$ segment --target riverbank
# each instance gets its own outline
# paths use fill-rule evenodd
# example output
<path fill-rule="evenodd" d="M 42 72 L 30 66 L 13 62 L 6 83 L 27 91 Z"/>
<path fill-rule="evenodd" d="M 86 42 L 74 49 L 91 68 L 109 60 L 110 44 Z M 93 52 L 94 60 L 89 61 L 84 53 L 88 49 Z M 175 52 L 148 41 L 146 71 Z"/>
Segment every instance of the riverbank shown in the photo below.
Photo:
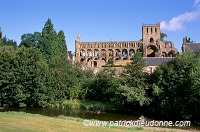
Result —
<path fill-rule="evenodd" d="M 66 101 L 55 102 L 51 104 L 49 104 L 49 107 L 52 108 L 61 108 L 66 109 L 64 108 L 70 109 L 68 108 L 73 109 L 83 109 L 87 110 L 100 112 L 103 111 L 110 111 L 123 110 L 122 107 L 112 102 L 102 102 L 92 101 L 76 100 L 64 100 Z"/>
<path fill-rule="evenodd" d="M 104 126 L 99 127 L 91 126 L 91 127 L 83 125 L 83 119 L 64 116 L 54 117 L 49 117 L 36 114 L 30 114 L 22 112 L 0 112 L 0 131 L 7 132 L 29 132 L 34 131 L 41 132 L 39 131 L 45 132 L 43 131 L 47 132 L 52 131 L 52 132 L 56 131 L 69 132 L 73 131 L 74 132 L 94 132 L 92 131 L 99 132 L 121 132 L 125 131 L 144 132 L 178 132 L 182 131 L 185 132 L 189 130 L 174 129 L 170 130 L 169 128 L 159 128 L 149 127 L 151 128 L 145 127 L 133 127 L 129 128 L 125 127 L 102 127 Z"/>

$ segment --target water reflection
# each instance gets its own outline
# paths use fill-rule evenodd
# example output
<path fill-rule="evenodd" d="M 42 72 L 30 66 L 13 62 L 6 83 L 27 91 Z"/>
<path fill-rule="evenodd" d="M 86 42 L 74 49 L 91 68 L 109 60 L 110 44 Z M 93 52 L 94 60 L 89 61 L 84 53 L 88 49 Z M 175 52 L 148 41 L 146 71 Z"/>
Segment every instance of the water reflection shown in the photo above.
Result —
<path fill-rule="evenodd" d="M 1 112 L 8 111 L 17 111 L 29 113 L 34 114 L 38 114 L 47 116 L 52 117 L 56 117 L 60 115 L 62 115 L 74 117 L 79 117 L 85 119 L 96 119 L 106 121 L 110 121 L 127 120 L 136 120 L 140 117 L 139 116 L 135 116 L 128 114 L 123 114 L 107 112 L 96 112 L 84 110 L 76 109 L 67 109 L 49 108 L 35 108 L 29 107 L 27 108 L 8 108 L 2 109 L 0 110 Z"/>

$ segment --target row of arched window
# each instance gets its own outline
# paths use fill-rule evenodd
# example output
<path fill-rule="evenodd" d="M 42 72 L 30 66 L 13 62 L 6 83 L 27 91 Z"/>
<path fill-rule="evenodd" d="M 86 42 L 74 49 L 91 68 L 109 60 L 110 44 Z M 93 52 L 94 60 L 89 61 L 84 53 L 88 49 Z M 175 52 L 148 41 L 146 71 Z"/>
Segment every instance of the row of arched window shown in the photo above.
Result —
<path fill-rule="evenodd" d="M 142 44 L 139 42 L 130 42 L 116 43 L 94 43 L 90 42 L 92 43 L 82 43 L 80 44 L 80 48 L 124 48 L 135 47 L 133 48 L 137 47 L 140 47 Z"/>
<path fill-rule="evenodd" d="M 148 27 L 147 26 L 146 31 L 147 35 L 149 32 L 152 34 L 154 32 L 157 33 L 157 28 L 156 27 L 154 28 L 150 27 L 152 28 Z M 150 31 L 149 30 L 150 28 Z M 155 31 L 153 31 L 153 30 L 154 30 Z"/>
<path fill-rule="evenodd" d="M 89 49 L 90 50 L 84 51 L 86 50 L 81 50 L 80 52 L 80 56 L 85 57 L 93 57 L 91 56 L 99 57 L 97 56 L 105 57 L 106 55 L 110 56 L 114 56 L 114 53 L 116 57 L 122 56 L 124 57 L 128 56 L 132 57 L 135 53 L 135 50 L 134 49 L 126 50 L 128 49 L 118 50 L 120 49 L 115 50 L 115 53 L 113 50 L 109 49 L 108 52 L 108 54 L 104 49 L 100 51 L 99 50 L 95 50 L 93 51 Z"/>

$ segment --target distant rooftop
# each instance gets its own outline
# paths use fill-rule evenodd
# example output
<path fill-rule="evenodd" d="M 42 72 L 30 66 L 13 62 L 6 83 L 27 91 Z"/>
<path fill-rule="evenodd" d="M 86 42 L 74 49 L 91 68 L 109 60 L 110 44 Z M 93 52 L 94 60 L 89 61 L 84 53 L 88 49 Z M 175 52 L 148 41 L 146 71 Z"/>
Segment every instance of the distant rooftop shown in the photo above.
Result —
<path fill-rule="evenodd" d="M 200 43 L 186 43 L 186 46 L 185 51 L 187 52 L 191 51 L 192 52 L 197 52 L 198 48 L 200 48 Z"/>
<path fill-rule="evenodd" d="M 171 60 L 175 58 L 173 57 L 143 57 L 143 58 L 149 67 L 150 66 L 158 66 L 164 63 L 171 61 Z"/>

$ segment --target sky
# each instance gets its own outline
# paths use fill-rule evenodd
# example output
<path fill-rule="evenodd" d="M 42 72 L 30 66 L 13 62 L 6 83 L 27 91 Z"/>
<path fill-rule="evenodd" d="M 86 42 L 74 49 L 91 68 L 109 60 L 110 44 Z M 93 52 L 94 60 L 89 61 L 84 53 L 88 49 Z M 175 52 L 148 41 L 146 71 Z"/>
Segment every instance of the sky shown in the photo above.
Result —
<path fill-rule="evenodd" d="M 195 42 L 200 42 L 200 0 L 0 0 L 0 25 L 3 35 L 10 39 L 17 41 L 18 45 L 21 41 L 21 36 L 26 33 L 33 33 L 37 31 L 41 32 L 47 19 L 50 18 L 57 32 L 63 30 L 66 38 L 68 50 L 75 52 L 75 39 L 80 31 L 81 41 L 85 41 L 89 42 L 96 41 L 136 41 L 142 39 L 142 24 L 155 24 L 160 21 L 161 25 L 161 31 L 167 34 L 166 40 L 172 41 L 177 49 L 181 52 L 182 41 L 183 37 L 188 36 Z"/>

